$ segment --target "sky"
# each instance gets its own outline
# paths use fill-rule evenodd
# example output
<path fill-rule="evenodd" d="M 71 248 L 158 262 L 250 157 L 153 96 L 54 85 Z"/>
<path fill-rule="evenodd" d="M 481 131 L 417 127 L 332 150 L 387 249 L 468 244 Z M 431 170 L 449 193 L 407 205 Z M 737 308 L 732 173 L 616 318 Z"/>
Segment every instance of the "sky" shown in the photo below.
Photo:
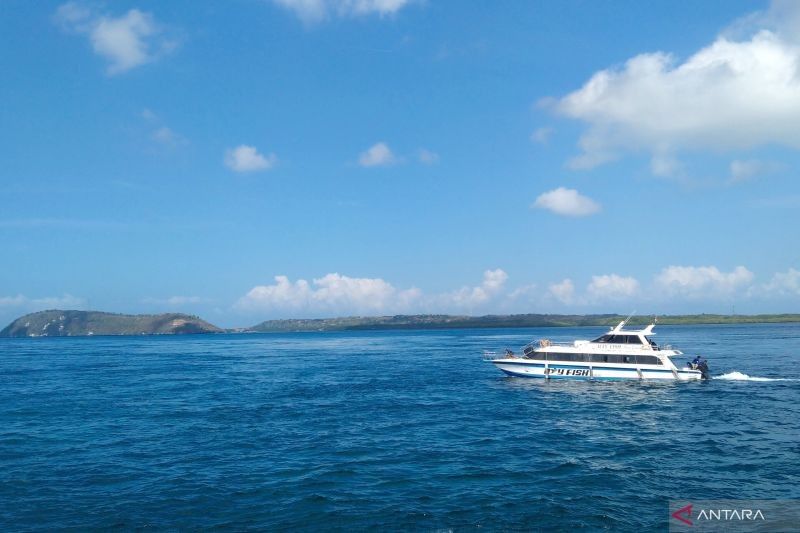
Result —
<path fill-rule="evenodd" d="M 87 309 L 129 313 L 188 312 L 223 326 L 245 326 L 273 318 L 422 313 L 800 313 L 800 3 L 725 1 L 588 1 L 290 0 L 57 2 L 5 0 L 0 4 L 0 251 L 0 323 L 41 309 Z"/>

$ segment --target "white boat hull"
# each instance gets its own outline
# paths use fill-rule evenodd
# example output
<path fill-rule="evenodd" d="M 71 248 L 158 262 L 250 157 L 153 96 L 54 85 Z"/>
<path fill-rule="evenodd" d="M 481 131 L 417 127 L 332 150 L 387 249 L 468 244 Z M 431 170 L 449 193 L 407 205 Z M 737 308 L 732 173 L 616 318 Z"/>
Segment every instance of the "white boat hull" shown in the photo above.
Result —
<path fill-rule="evenodd" d="M 627 379 L 650 380 L 692 381 L 702 379 L 702 374 L 699 370 L 681 369 L 672 370 L 652 365 L 645 365 L 637 367 L 609 364 L 598 365 L 573 362 L 566 363 L 552 362 L 547 363 L 516 358 L 508 359 L 495 359 L 490 361 L 501 370 L 511 376 L 531 378 L 602 380 L 616 380 Z"/>

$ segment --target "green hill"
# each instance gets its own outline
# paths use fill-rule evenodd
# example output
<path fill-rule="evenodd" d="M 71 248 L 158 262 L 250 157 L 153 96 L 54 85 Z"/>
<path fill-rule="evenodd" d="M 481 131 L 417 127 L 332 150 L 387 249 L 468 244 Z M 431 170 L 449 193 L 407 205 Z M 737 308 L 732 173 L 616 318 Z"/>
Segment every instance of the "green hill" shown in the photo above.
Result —
<path fill-rule="evenodd" d="M 221 329 L 195 316 L 177 313 L 170 313 L 155 315 L 129 315 L 90 311 L 75 311 L 49 310 L 29 314 L 18 318 L 0 332 L 0 337 L 77 336 L 104 335 L 178 334 L 209 333 L 221 332 Z"/>
<path fill-rule="evenodd" d="M 254 332 L 293 332 L 398 329 L 446 329 L 469 328 L 495 328 L 585 326 L 614 326 L 627 317 L 618 314 L 581 315 L 520 314 L 518 315 L 489 315 L 476 317 L 457 315 L 404 315 L 373 317 L 352 317 L 317 319 L 302 319 L 268 320 L 248 329 Z M 728 324 L 800 322 L 800 314 L 752 315 L 719 315 L 701 314 L 664 316 L 658 318 L 658 325 L 699 324 Z M 651 323 L 653 316 L 635 316 L 628 321 L 629 326 L 646 325 Z"/>

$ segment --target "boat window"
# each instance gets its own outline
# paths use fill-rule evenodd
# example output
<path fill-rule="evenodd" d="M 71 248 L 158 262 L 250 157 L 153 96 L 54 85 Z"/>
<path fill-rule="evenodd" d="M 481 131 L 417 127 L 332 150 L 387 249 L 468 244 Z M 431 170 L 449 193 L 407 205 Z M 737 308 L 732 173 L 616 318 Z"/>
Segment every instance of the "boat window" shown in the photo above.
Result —
<path fill-rule="evenodd" d="M 536 360 L 547 360 L 553 362 L 571 362 L 594 363 L 638 364 L 647 365 L 663 365 L 663 361 L 658 357 L 650 355 L 633 355 L 611 354 L 562 353 L 554 353 L 536 352 L 531 354 L 530 358 Z"/>
<path fill-rule="evenodd" d="M 636 335 L 629 335 L 627 339 L 627 343 L 630 344 L 642 344 L 642 342 L 640 338 Z"/>
<path fill-rule="evenodd" d="M 612 341 L 608 340 L 613 336 L 610 335 L 604 335 L 592 341 L 594 343 L 607 343 Z"/>
<path fill-rule="evenodd" d="M 530 355 L 532 351 L 533 353 L 534 348 L 531 346 L 526 346 L 523 351 L 523 353 L 526 355 Z"/>
<path fill-rule="evenodd" d="M 660 358 L 654 356 L 647 355 L 643 356 L 637 356 L 637 361 L 639 364 L 662 365 L 663 363 Z"/>

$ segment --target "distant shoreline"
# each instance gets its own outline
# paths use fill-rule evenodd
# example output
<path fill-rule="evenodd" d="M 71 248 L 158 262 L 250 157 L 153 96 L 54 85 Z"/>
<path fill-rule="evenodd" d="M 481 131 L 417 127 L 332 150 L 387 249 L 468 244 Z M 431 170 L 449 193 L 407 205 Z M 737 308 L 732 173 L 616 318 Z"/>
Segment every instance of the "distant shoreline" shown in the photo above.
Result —
<path fill-rule="evenodd" d="M 616 325 L 627 317 L 615 314 L 579 315 L 531 314 L 472 316 L 456 315 L 406 315 L 309 319 L 286 319 L 265 321 L 251 327 L 239 328 L 220 328 L 195 316 L 175 313 L 156 315 L 125 315 L 93 311 L 49 310 L 30 314 L 17 319 L 0 332 L 0 337 L 26 338 L 31 337 L 141 336 L 146 335 L 281 333 L 291 333 L 351 331 L 453 330 L 460 329 L 505 329 L 547 327 L 606 327 Z M 800 314 L 721 315 L 715 314 L 696 314 L 692 315 L 669 315 L 657 317 L 657 325 L 714 325 L 800 323 Z M 631 317 L 628 324 L 632 326 L 651 324 L 654 319 L 650 314 Z"/>
<path fill-rule="evenodd" d="M 444 315 L 400 315 L 388 317 L 354 317 L 323 319 L 289 319 L 265 321 L 245 331 L 261 333 L 284 332 L 355 331 L 386 330 L 410 330 L 485 329 L 547 327 L 604 327 L 616 325 L 627 317 L 620 315 L 559 315 L 521 314 L 519 315 L 489 315 L 476 317 Z M 800 314 L 724 315 L 701 314 L 697 315 L 671 315 L 658 317 L 657 325 L 708 325 L 774 323 L 800 323 Z M 627 321 L 629 325 L 646 325 L 653 322 L 653 316 L 636 316 Z"/>

